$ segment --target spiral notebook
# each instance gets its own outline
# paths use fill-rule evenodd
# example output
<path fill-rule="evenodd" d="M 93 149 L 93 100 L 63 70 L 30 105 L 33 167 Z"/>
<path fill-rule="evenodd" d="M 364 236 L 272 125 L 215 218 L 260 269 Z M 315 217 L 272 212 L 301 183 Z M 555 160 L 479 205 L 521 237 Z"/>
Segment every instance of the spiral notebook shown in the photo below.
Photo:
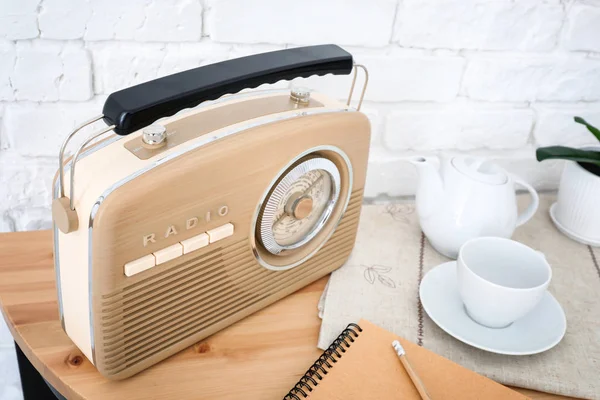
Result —
<path fill-rule="evenodd" d="M 433 400 L 452 399 L 481 399 L 494 400 L 527 399 L 527 397 L 463 367 L 430 351 L 397 336 L 365 320 L 361 320 L 358 324 L 350 324 L 315 362 L 284 398 L 284 400 L 299 400 L 304 399 L 321 400 L 356 399 L 366 400 L 407 399 L 421 399 L 417 391 L 390 344 L 399 339 L 406 352 L 406 356 Z"/>

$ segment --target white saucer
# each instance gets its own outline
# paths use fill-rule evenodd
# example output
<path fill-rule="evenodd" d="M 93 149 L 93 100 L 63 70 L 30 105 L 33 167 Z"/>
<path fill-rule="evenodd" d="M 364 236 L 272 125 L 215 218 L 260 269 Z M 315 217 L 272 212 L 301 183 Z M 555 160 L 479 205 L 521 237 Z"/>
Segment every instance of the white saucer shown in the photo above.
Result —
<path fill-rule="evenodd" d="M 424 309 L 431 319 L 442 329 L 455 338 L 474 347 L 494 353 L 513 355 L 528 355 L 543 352 L 557 345 L 563 337 L 566 331 L 566 317 L 559 303 L 550 293 L 546 292 L 540 304 L 529 314 L 505 328 L 497 329 L 485 327 L 472 320 L 466 313 L 457 289 L 456 261 L 441 264 L 430 271 L 425 275 L 420 286 L 420 298 Z"/>
<path fill-rule="evenodd" d="M 551 219 L 558 230 L 562 232 L 566 236 L 580 243 L 593 246 L 600 247 L 600 240 L 597 240 L 586 238 L 570 230 L 561 224 L 558 220 L 555 215 L 555 208 L 557 204 L 556 202 L 551 205 L 549 212 Z"/>

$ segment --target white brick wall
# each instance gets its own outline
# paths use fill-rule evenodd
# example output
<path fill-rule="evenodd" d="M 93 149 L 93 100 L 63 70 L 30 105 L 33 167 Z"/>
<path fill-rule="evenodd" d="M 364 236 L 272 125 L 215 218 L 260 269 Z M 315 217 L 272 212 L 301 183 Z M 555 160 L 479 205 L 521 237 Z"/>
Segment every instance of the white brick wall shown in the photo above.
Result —
<path fill-rule="evenodd" d="M 221 42 L 245 43 L 309 44 L 330 42 L 342 45 L 352 45 L 374 47 L 386 46 L 390 41 L 397 4 L 397 0 L 305 0 L 301 1 L 283 0 L 237 0 L 221 1 L 209 1 L 208 24 L 207 32 L 213 40 Z"/>
<path fill-rule="evenodd" d="M 559 54 L 524 57 L 518 53 L 508 57 L 499 54 L 489 55 L 474 55 L 469 62 L 463 78 L 462 87 L 462 94 L 470 99 L 495 102 L 589 102 L 600 101 L 600 59 L 590 59 L 585 55 Z"/>
<path fill-rule="evenodd" d="M 571 10 L 566 21 L 567 24 L 566 33 L 565 45 L 567 49 L 579 51 L 591 51 L 600 52 L 600 40 L 597 39 L 600 37 L 600 23 L 598 23 L 600 16 L 600 8 L 577 3 Z"/>
<path fill-rule="evenodd" d="M 400 106 L 388 114 L 383 140 L 385 147 L 392 151 L 413 150 L 421 151 L 442 150 L 452 148 L 459 150 L 493 149 L 506 150 L 526 147 L 533 122 L 533 113 L 531 109 L 504 108 L 469 103 L 459 104 L 451 103 L 442 105 L 422 105 Z"/>
<path fill-rule="evenodd" d="M 600 2 L 596 0 L 260 0 L 0 0 L 0 225 L 0 232 L 49 227 L 50 182 L 55 171 L 58 146 L 73 124 L 100 112 L 105 96 L 113 91 L 157 77 L 220 60 L 299 45 L 330 43 L 341 44 L 370 69 L 371 79 L 364 108 L 373 125 L 372 147 L 366 194 L 370 197 L 411 195 L 414 191 L 416 179 L 413 169 L 403 159 L 416 153 L 467 152 L 488 156 L 543 189 L 555 189 L 562 166 L 561 162 L 538 164 L 534 158 L 535 146 L 555 144 L 580 145 L 593 142 L 592 136 L 571 120 L 577 114 L 600 126 Z M 326 76 L 297 81 L 340 98 L 346 97 L 350 78 Z M 13 398 L 18 389 L 5 383 L 15 379 L 0 367 L 0 399 Z M 0 344 L 0 360 L 5 359 L 11 342 L 3 335 Z M 281 81 L 278 88 L 290 85 Z"/>
<path fill-rule="evenodd" d="M 485 0 L 440 2 L 439 0 L 406 0 L 401 3 L 396 22 L 394 40 L 401 45 L 409 47 L 487 50 L 514 50 L 549 51 L 554 49 L 564 17 L 563 7 L 559 4 L 546 4 L 539 1 L 493 1 Z"/>
<path fill-rule="evenodd" d="M 0 4 L 0 38 L 5 38 L 13 40 L 36 38 L 39 34 L 39 30 L 37 24 L 37 10 L 40 0 L 16 0 L 12 1 L 2 1 Z"/>

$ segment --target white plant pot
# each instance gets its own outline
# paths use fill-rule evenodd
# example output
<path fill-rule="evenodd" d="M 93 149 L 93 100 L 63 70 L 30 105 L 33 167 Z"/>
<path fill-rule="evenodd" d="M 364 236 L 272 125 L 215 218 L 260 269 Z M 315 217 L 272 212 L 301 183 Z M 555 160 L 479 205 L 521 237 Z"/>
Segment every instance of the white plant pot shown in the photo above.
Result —
<path fill-rule="evenodd" d="M 567 161 L 561 177 L 557 201 L 550 209 L 551 218 L 560 231 L 572 239 L 582 243 L 594 246 L 600 246 L 600 177 L 588 171 L 575 162 Z M 585 149 L 600 150 L 600 146 L 586 146 Z"/>

